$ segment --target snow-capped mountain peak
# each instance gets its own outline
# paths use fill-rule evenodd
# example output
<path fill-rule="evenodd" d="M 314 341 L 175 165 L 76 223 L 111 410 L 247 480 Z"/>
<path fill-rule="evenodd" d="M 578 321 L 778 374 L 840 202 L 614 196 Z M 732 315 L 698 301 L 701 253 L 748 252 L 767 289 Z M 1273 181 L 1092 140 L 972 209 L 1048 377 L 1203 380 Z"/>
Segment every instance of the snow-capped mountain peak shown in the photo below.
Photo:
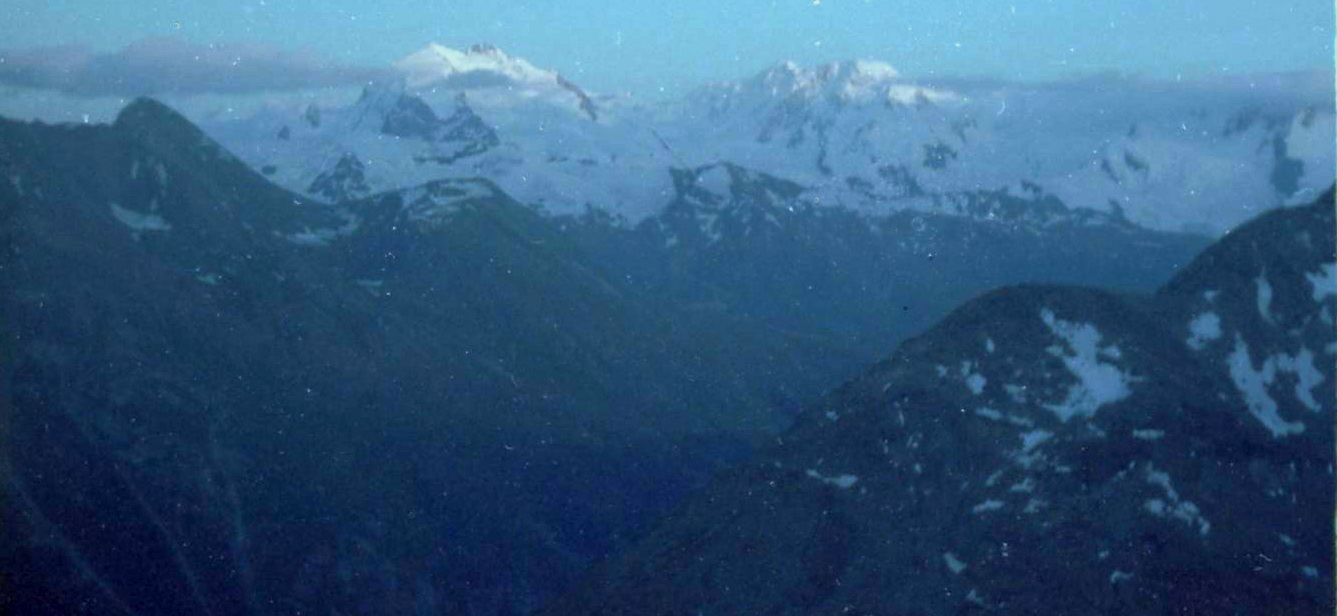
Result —
<path fill-rule="evenodd" d="M 462 51 L 436 43 L 432 43 L 392 64 L 396 70 L 403 74 L 409 87 L 418 88 L 439 85 L 463 88 L 505 85 L 524 85 L 535 86 L 556 84 L 557 76 L 555 72 L 538 68 L 524 59 L 513 57 L 491 44 L 475 44 Z"/>
<path fill-rule="evenodd" d="M 508 92 L 521 91 L 528 98 L 542 98 L 563 106 L 572 107 L 593 120 L 597 120 L 598 112 L 590 96 L 582 89 L 555 71 L 537 67 L 525 59 L 512 56 L 494 45 L 481 43 L 472 45 L 463 51 L 432 42 L 423 48 L 393 63 L 394 69 L 401 74 L 408 88 L 415 91 L 443 89 L 450 90 L 475 90 L 502 89 Z"/>
<path fill-rule="evenodd" d="M 777 64 L 757 75 L 756 79 L 766 85 L 781 89 L 797 91 L 824 87 L 831 84 L 857 83 L 865 84 L 901 79 L 901 74 L 893 66 L 883 61 L 860 59 L 833 62 L 809 68 L 800 65 L 793 61 L 786 61 Z"/>
<path fill-rule="evenodd" d="M 759 96 L 773 99 L 828 100 L 841 103 L 864 102 L 880 102 L 906 104 L 949 101 L 959 98 L 954 92 L 915 85 L 890 64 L 882 61 L 860 59 L 833 62 L 812 67 L 804 67 L 792 61 L 782 62 L 756 75 L 752 79 L 725 87 L 741 95 Z"/>

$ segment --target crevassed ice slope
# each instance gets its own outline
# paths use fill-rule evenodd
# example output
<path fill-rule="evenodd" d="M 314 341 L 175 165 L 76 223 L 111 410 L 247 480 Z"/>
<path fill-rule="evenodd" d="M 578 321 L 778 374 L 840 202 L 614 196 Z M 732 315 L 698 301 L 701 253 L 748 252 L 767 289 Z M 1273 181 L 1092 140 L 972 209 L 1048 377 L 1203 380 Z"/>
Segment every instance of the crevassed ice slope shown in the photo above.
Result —
<path fill-rule="evenodd" d="M 411 186 L 433 179 L 482 176 L 492 180 L 517 199 L 556 214 L 578 214 L 594 207 L 632 224 L 656 213 L 675 195 L 670 170 L 726 162 L 789 180 L 804 187 L 803 200 L 877 215 L 907 209 L 955 213 L 971 199 L 1052 195 L 1069 207 L 1113 212 L 1152 229 L 1220 234 L 1264 209 L 1310 200 L 1335 178 L 1331 74 L 1302 74 L 1171 82 L 1109 77 L 1040 84 L 941 79 L 931 83 L 904 76 L 886 63 L 860 60 L 805 67 L 785 62 L 743 80 L 706 85 L 678 100 L 648 103 L 629 96 L 592 95 L 558 74 L 484 44 L 457 51 L 434 43 L 394 63 L 395 79 L 375 84 L 345 106 L 292 108 L 274 106 L 242 120 L 205 122 L 206 129 L 249 163 L 286 187 L 322 197 L 313 187 L 317 179 L 358 167 L 361 193 Z M 399 123 L 387 132 L 387 119 L 398 114 L 418 119 Z M 727 183 L 703 188 L 725 194 L 735 189 Z"/>

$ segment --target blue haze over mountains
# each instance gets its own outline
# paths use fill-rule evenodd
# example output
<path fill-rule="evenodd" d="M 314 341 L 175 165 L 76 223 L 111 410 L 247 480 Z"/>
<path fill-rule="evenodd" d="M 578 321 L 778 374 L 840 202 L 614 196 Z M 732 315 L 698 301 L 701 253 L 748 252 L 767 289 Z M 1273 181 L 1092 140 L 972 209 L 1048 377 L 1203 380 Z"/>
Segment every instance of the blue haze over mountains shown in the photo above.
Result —
<path fill-rule="evenodd" d="M 0 121 L 0 220 L 6 447 L 0 603 L 22 613 L 688 614 L 693 613 L 1177 613 L 1188 605 L 1301 614 L 1331 611 L 1333 266 L 1331 108 L 1308 94 L 1227 98 L 1115 81 L 1052 91 L 913 83 L 878 63 L 777 67 L 749 80 L 706 87 L 678 106 L 643 108 L 597 94 L 494 48 L 428 49 L 345 105 L 271 108 L 241 119 L 191 121 L 151 98 L 133 101 L 107 126 Z M 1056 110 L 1096 96 L 1126 97 L 1094 128 Z M 1169 112 L 1131 102 L 1178 100 Z M 479 63 L 443 74 L 440 60 Z"/>

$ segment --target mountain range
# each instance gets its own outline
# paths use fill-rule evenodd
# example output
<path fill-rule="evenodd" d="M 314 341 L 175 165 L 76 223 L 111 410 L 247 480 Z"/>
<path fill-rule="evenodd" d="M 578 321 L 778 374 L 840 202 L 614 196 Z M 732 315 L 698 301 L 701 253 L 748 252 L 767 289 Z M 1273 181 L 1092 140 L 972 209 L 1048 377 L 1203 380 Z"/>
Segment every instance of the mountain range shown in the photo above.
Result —
<path fill-rule="evenodd" d="M 1070 209 L 1104 213 L 1156 230 L 1218 235 L 1267 208 L 1309 202 L 1334 179 L 1331 75 L 1296 74 L 1168 82 L 1104 76 L 1041 85 L 957 79 L 922 80 L 903 75 L 884 62 L 860 60 L 805 67 L 786 61 L 742 80 L 705 85 L 676 100 L 642 101 L 631 96 L 591 94 L 560 75 L 486 44 L 458 51 L 435 43 L 394 63 L 387 78 L 369 85 L 355 102 L 291 108 L 277 104 L 250 115 L 204 118 L 204 129 L 249 164 L 289 189 L 334 201 L 345 196 L 325 191 L 323 178 L 357 175 L 363 193 L 401 188 L 440 178 L 486 177 L 523 203 L 539 206 L 549 215 L 579 215 L 593 208 L 633 226 L 660 214 L 674 197 L 678 174 L 705 166 L 728 165 L 790 181 L 800 189 L 794 198 L 818 207 L 851 211 L 875 220 L 904 211 L 959 215 L 1000 195 L 1023 199 L 1039 191 Z"/>

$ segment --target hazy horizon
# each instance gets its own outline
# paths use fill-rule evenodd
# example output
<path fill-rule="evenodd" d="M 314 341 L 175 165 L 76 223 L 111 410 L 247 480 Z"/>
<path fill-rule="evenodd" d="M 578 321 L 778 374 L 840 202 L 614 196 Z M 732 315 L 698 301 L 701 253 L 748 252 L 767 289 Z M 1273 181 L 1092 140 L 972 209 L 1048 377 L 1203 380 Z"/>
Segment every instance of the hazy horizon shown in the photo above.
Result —
<path fill-rule="evenodd" d="M 199 45 L 174 37 L 150 37 L 106 54 L 78 45 L 0 50 L 0 117 L 57 122 L 106 122 L 134 97 L 154 97 L 194 117 L 245 114 L 265 105 L 348 104 L 364 86 L 384 78 L 397 79 L 392 62 L 434 43 L 461 50 L 470 47 L 431 41 L 411 48 L 380 65 L 346 65 L 304 50 L 268 45 L 219 44 Z M 1303 98 L 1330 96 L 1334 73 L 1332 65 L 1301 69 L 1163 75 L 1111 68 L 1044 76 L 995 76 L 932 71 L 922 74 L 910 72 L 883 58 L 858 55 L 803 63 L 784 57 L 762 62 L 718 79 L 702 79 L 670 91 L 639 93 L 626 88 L 596 89 L 543 61 L 498 45 L 500 50 L 543 69 L 557 71 L 594 95 L 608 95 L 653 103 L 675 100 L 707 85 L 743 81 L 786 62 L 795 62 L 805 70 L 843 61 L 868 60 L 890 64 L 906 82 L 952 88 L 1019 86 L 1030 88 L 1068 88 L 1093 83 L 1120 83 L 1152 90 L 1160 86 L 1221 89 Z M 247 64 L 250 71 L 229 70 Z"/>
<path fill-rule="evenodd" d="M 128 49 L 163 39 L 176 39 L 183 48 L 268 49 L 270 53 L 300 57 L 306 65 L 337 71 L 373 71 L 433 41 L 456 48 L 485 42 L 562 74 L 592 92 L 633 94 L 642 98 L 679 95 L 702 83 L 738 79 L 788 59 L 807 66 L 852 58 L 884 61 L 916 79 L 945 76 L 1022 81 L 1045 81 L 1112 72 L 1151 78 L 1201 78 L 1215 75 L 1331 70 L 1333 63 L 1333 8 L 1330 2 L 1307 2 L 1284 8 L 1234 0 L 1192 9 L 1143 0 L 1098 7 L 1075 2 L 975 6 L 966 0 L 896 5 L 834 0 L 752 1 L 716 6 L 701 0 L 658 5 L 631 3 L 608 6 L 589 0 L 551 5 L 518 1 L 499 7 L 484 2 L 394 3 L 371 8 L 343 0 L 319 3 L 258 1 L 187 9 L 161 0 L 124 5 L 89 1 L 44 2 L 17 0 L 10 20 L 0 26 L 0 57 L 69 55 L 71 46 L 98 58 L 115 57 Z M 20 68 L 0 66 L 0 84 L 13 86 Z"/>

